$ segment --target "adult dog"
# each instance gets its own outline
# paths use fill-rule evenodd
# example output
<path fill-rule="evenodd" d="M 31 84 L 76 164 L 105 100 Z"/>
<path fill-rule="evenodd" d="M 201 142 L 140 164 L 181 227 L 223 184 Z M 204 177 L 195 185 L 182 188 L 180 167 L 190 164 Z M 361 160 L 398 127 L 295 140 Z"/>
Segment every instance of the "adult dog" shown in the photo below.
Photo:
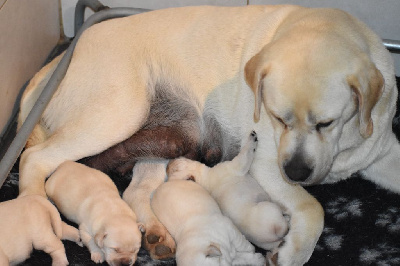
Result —
<path fill-rule="evenodd" d="M 397 95 L 392 58 L 377 36 L 362 23 L 342 11 L 331 9 L 311 9 L 293 6 L 203 7 L 166 9 L 100 23 L 86 30 L 78 42 L 68 71 L 34 131 L 29 143 L 33 145 L 22 153 L 20 167 L 20 194 L 44 194 L 44 179 L 65 160 L 77 160 L 100 153 L 109 148 L 119 154 L 116 162 L 129 163 L 129 158 L 154 157 L 170 158 L 184 155 L 202 160 L 211 164 L 221 160 L 232 159 L 253 129 L 258 132 L 259 144 L 251 170 L 252 175 L 275 201 L 282 205 L 291 216 L 290 229 L 279 252 L 278 261 L 280 265 L 301 265 L 309 259 L 323 228 L 323 210 L 317 200 L 306 192 L 301 185 L 333 182 L 349 177 L 351 173 L 359 171 L 368 179 L 395 192 L 400 192 L 399 166 L 400 146 L 391 130 Z M 58 63 L 59 57 L 43 69 L 33 78 L 22 99 L 20 122 L 24 121 L 33 102 Z"/>

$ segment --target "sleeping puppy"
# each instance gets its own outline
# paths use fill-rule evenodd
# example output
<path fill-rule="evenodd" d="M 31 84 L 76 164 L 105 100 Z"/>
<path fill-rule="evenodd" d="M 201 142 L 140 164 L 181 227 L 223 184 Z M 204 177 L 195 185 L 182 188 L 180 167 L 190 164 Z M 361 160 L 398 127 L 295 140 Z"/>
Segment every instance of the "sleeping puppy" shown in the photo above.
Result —
<path fill-rule="evenodd" d="M 363 177 L 400 194 L 399 164 L 400 146 L 391 129 L 392 119 L 396 109 L 397 89 L 394 76 L 393 59 L 378 36 L 359 20 L 341 10 L 325 8 L 306 8 L 290 5 L 250 5 L 245 7 L 227 7 L 205 6 L 163 9 L 127 17 L 107 20 L 91 27 L 84 32 L 78 41 L 66 74 L 31 135 L 28 148 L 21 154 L 19 187 L 21 195 L 34 194 L 45 195 L 44 184 L 47 177 L 64 161 L 100 156 L 87 164 L 96 168 L 118 169 L 143 158 L 175 158 L 186 156 L 203 161 L 209 165 L 234 158 L 253 128 L 257 133 L 259 142 L 250 173 L 274 201 L 283 206 L 290 217 L 290 229 L 279 249 L 278 261 L 279 265 L 303 265 L 310 257 L 324 226 L 324 214 L 321 204 L 301 186 L 335 182 L 349 177 L 359 170 Z M 36 100 L 60 61 L 60 57 L 55 59 L 36 74 L 27 87 L 21 100 L 19 127 L 24 122 Z M 125 190 L 125 196 L 135 192 Z"/>
<path fill-rule="evenodd" d="M 198 184 L 184 180 L 171 180 L 158 187 L 153 194 L 151 201 L 151 206 L 155 214 L 173 237 L 177 243 L 176 258 L 177 265 L 184 266 L 250 265 L 254 266 L 261 265 L 265 265 L 265 260 L 261 254 L 255 253 L 255 249 L 245 238 L 227 217 L 223 216 L 217 204 L 210 194 Z"/>
<path fill-rule="evenodd" d="M 198 162 L 183 158 L 171 161 L 167 168 L 168 180 L 183 179 L 190 179 L 198 183 L 203 187 L 211 194 L 218 204 L 223 214 L 231 219 L 236 226 L 245 236 L 251 242 L 260 247 L 268 250 L 272 250 L 277 247 L 281 242 L 288 229 L 287 222 L 279 206 L 273 203 L 268 195 L 250 175 L 249 170 L 256 150 L 257 142 L 257 134 L 253 131 L 249 137 L 247 144 L 243 147 L 240 153 L 231 161 L 222 162 L 211 168 Z"/>
<path fill-rule="evenodd" d="M 141 240 L 141 233 L 138 229 L 142 226 L 136 223 L 136 216 L 126 203 L 121 198 L 117 188 L 110 178 L 101 172 L 78 163 L 70 161 L 67 161 L 60 165 L 47 181 L 45 186 L 47 194 L 66 218 L 78 224 L 81 237 L 83 242 L 88 248 L 91 254 L 91 258 L 95 263 L 100 263 L 106 260 L 109 265 L 117 266 L 122 265 L 132 265 L 135 263 L 140 246 Z"/>
<path fill-rule="evenodd" d="M 64 246 L 60 239 L 67 239 L 75 242 L 81 246 L 80 240 L 79 231 L 75 228 L 66 224 L 61 221 L 60 215 L 55 206 L 42 196 L 34 195 L 27 195 L 15 199 L 0 203 L 0 266 L 17 265 L 28 258 L 33 249 L 42 250 L 51 256 L 53 266 L 61 266 L 68 265 L 68 261 L 65 252 Z"/>
<path fill-rule="evenodd" d="M 168 160 L 144 160 L 135 164 L 132 173 L 132 180 L 126 190 L 128 193 L 123 192 L 123 199 L 137 215 L 138 222 L 147 226 L 143 227 L 145 232 L 142 241 L 142 246 L 148 250 L 154 250 L 154 252 L 149 252 L 152 259 L 163 259 L 173 257 L 175 254 L 176 246 L 173 239 L 151 210 L 150 200 L 150 196 L 157 187 L 164 183 L 166 178 L 166 167 L 168 163 Z"/>

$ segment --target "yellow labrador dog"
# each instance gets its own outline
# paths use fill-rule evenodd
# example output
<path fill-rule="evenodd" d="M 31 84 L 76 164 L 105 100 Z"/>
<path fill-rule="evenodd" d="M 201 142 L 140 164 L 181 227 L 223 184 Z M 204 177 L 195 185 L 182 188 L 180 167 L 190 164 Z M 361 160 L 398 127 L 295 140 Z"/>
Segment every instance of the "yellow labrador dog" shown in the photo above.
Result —
<path fill-rule="evenodd" d="M 208 191 L 218 204 L 223 214 L 231 219 L 234 224 L 247 239 L 257 246 L 267 250 L 273 250 L 278 247 L 288 230 L 287 221 L 281 209 L 277 204 L 273 203 L 268 195 L 257 182 L 248 172 L 252 164 L 257 145 L 257 133 L 253 131 L 250 135 L 247 142 L 236 157 L 231 161 L 222 162 L 211 168 L 199 162 L 184 158 L 173 160 L 169 163 L 167 168 L 168 180 L 192 180 L 199 184 Z"/>
<path fill-rule="evenodd" d="M 236 227 L 229 218 L 223 215 L 217 203 L 214 199 L 203 187 L 196 183 L 184 180 L 170 180 L 162 184 L 155 190 L 151 200 L 151 206 L 155 214 L 166 227 L 177 243 L 176 258 L 177 265 L 184 266 L 237 266 L 241 265 L 264 266 L 266 262 L 261 253 L 255 253 L 255 248 Z"/>
<path fill-rule="evenodd" d="M 31 194 L 45 195 L 44 179 L 64 161 L 81 159 L 101 153 L 102 162 L 93 157 L 88 159 L 87 164 L 103 170 L 122 169 L 132 163 L 129 158 L 157 157 L 172 158 L 182 155 L 204 161 L 210 165 L 222 160 L 232 159 L 238 152 L 251 130 L 258 132 L 259 143 L 250 173 L 275 201 L 284 206 L 291 216 L 290 229 L 278 254 L 278 264 L 283 265 L 302 265 L 309 259 L 323 228 L 323 209 L 317 201 L 300 186 L 333 182 L 349 177 L 352 172 L 361 171 L 364 177 L 396 192 L 400 192 L 399 166 L 400 146 L 391 130 L 397 93 L 394 77 L 393 60 L 379 38 L 366 25 L 342 11 L 333 9 L 313 9 L 284 5 L 279 6 L 213 7 L 208 6 L 165 9 L 99 23 L 86 30 L 78 42 L 68 71 L 30 138 L 30 146 L 21 156 L 20 171 L 20 191 L 22 195 Z M 20 123 L 24 121 L 36 97 L 59 62 L 58 57 L 34 77 L 25 92 L 21 104 Z M 112 160 L 111 167 L 105 164 Z"/>
<path fill-rule="evenodd" d="M 64 246 L 61 239 L 67 239 L 75 242 L 79 245 L 82 245 L 80 238 L 79 231 L 75 228 L 62 222 L 60 215 L 55 206 L 46 199 L 41 196 L 35 195 L 28 195 L 0 203 L 0 266 L 16 265 L 27 259 L 34 248 L 38 250 L 42 250 L 51 256 L 53 266 L 64 266 L 68 264 Z"/>
<path fill-rule="evenodd" d="M 91 259 L 96 263 L 101 263 L 105 261 L 111 266 L 132 265 L 135 263 L 141 242 L 141 224 L 136 223 L 136 215 L 120 197 L 117 187 L 108 176 L 99 171 L 75 162 L 67 161 L 60 165 L 47 181 L 45 185 L 46 192 L 50 198 L 65 217 L 79 225 L 79 230 L 82 241 L 89 250 L 91 254 Z"/>

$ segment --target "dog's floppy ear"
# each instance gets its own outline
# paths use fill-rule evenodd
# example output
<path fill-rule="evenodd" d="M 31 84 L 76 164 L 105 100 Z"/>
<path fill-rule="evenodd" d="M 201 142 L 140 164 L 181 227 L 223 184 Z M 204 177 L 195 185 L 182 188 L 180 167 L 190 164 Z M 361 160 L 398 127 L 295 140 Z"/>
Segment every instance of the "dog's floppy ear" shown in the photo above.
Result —
<path fill-rule="evenodd" d="M 211 258 L 218 257 L 222 256 L 222 254 L 218 244 L 211 242 L 207 249 L 205 254 L 206 256 Z"/>
<path fill-rule="evenodd" d="M 255 122 L 259 122 L 260 116 L 261 106 L 263 98 L 263 94 L 262 81 L 269 71 L 270 65 L 266 62 L 264 54 L 264 49 L 263 49 L 249 60 L 246 64 L 244 70 L 245 79 L 247 83 L 252 90 L 255 96 L 255 103 L 254 118 Z"/>
<path fill-rule="evenodd" d="M 359 127 L 360 133 L 363 138 L 367 138 L 371 136 L 373 132 L 373 122 L 371 118 L 371 114 L 372 110 L 380 98 L 382 94 L 384 85 L 384 80 L 382 75 L 380 71 L 371 63 L 369 69 L 364 73 L 360 72 L 356 74 L 350 75 L 347 77 L 347 81 L 350 87 L 356 95 L 358 101 L 359 123 Z"/>
<path fill-rule="evenodd" d="M 104 239 L 106 238 L 107 234 L 105 231 L 105 229 L 100 229 L 102 230 L 99 230 L 96 234 L 94 238 L 95 242 L 96 243 L 98 247 L 103 248 L 104 244 Z"/>

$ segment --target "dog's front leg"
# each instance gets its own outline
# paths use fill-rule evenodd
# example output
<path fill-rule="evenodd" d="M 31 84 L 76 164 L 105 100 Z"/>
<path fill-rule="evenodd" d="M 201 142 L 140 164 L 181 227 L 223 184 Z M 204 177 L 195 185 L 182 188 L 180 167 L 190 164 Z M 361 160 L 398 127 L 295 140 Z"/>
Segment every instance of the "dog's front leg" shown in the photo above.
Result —
<path fill-rule="evenodd" d="M 254 162 L 251 173 L 271 197 L 273 201 L 275 201 L 282 206 L 285 212 L 290 215 L 290 220 L 289 231 L 284 240 L 284 244 L 279 248 L 278 255 L 278 265 L 287 266 L 303 265 L 308 261 L 322 232 L 324 221 L 324 213 L 322 207 L 316 199 L 308 193 L 305 189 L 298 185 L 292 185 L 288 183 L 282 178 L 278 167 L 274 167 L 276 164 L 276 159 L 266 163 L 264 155 L 257 155 Z"/>
<path fill-rule="evenodd" d="M 386 149 L 382 149 L 382 153 L 379 159 L 377 160 L 366 169 L 361 172 L 364 178 L 370 180 L 383 187 L 387 189 L 395 192 L 400 194 L 400 144 L 392 131 L 387 139 L 386 145 Z"/>
<path fill-rule="evenodd" d="M 80 234 L 83 244 L 89 249 L 91 256 L 91 260 L 96 263 L 100 263 L 104 262 L 105 258 L 103 251 L 98 247 L 94 240 L 94 239 L 89 233 L 86 226 L 84 224 L 80 224 L 79 227 Z"/>

